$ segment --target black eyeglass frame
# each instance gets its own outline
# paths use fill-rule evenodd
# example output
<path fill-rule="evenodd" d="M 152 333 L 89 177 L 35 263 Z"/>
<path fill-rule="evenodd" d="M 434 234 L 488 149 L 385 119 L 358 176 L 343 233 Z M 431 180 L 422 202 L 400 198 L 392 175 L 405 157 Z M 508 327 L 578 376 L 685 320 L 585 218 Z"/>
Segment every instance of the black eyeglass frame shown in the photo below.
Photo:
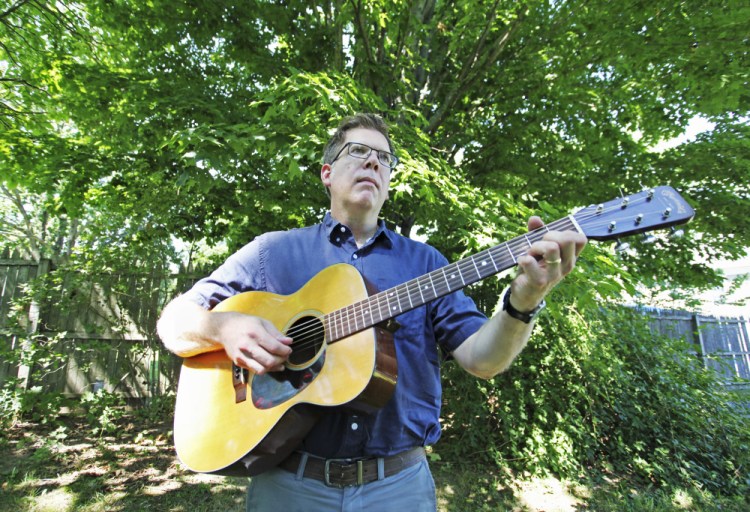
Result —
<path fill-rule="evenodd" d="M 333 165 L 340 158 L 342 153 L 347 149 L 347 154 L 355 158 L 362 159 L 366 159 L 371 155 L 372 151 L 376 151 L 378 160 L 381 164 L 393 170 L 397 165 L 399 161 L 398 157 L 389 151 L 381 150 L 376 149 L 366 144 L 352 141 L 344 144 L 329 165 Z M 351 153 L 351 147 L 354 145 L 361 146 L 369 149 L 366 155 L 362 156 L 356 155 Z"/>

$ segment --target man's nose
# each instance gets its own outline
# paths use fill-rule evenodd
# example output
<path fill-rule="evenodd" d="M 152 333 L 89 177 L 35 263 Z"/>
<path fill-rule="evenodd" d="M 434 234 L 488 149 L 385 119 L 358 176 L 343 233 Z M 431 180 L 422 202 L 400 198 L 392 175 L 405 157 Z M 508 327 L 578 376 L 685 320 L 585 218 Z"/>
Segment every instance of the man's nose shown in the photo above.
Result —
<path fill-rule="evenodd" d="M 379 160 L 375 151 L 371 151 L 370 155 L 367 157 L 365 165 L 366 168 L 372 168 L 375 170 L 379 170 L 380 164 Z"/>

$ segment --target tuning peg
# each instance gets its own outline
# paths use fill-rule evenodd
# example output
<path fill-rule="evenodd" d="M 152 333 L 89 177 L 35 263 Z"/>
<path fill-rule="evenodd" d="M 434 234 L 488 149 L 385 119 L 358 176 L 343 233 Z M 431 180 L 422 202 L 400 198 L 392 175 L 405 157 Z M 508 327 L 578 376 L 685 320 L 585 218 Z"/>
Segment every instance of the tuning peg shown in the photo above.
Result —
<path fill-rule="evenodd" d="M 642 243 L 645 244 L 651 244 L 655 242 L 656 241 L 656 237 L 651 234 L 647 233 L 643 233 Z"/>
<path fill-rule="evenodd" d="M 615 247 L 615 251 L 619 253 L 623 253 L 627 252 L 630 248 L 630 244 L 628 242 L 624 242 L 618 239 L 616 244 Z"/>
<path fill-rule="evenodd" d="M 682 229 L 676 229 L 675 227 L 671 227 L 671 232 L 669 236 L 671 239 L 675 239 L 680 238 L 685 235 L 684 234 L 684 230 Z"/>

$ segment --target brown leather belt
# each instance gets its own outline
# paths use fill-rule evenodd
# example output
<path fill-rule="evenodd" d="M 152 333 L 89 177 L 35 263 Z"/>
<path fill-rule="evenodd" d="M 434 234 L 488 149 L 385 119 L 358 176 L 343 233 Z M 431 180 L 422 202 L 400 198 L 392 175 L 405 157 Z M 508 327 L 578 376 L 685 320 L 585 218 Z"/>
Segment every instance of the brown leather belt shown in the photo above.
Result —
<path fill-rule="evenodd" d="M 296 452 L 280 463 L 278 467 L 293 473 L 302 473 L 302 477 L 316 479 L 331 487 L 343 487 L 356 486 L 375 481 L 393 475 L 426 459 L 424 447 L 418 447 L 387 457 L 363 459 L 324 459 L 303 453 Z"/>

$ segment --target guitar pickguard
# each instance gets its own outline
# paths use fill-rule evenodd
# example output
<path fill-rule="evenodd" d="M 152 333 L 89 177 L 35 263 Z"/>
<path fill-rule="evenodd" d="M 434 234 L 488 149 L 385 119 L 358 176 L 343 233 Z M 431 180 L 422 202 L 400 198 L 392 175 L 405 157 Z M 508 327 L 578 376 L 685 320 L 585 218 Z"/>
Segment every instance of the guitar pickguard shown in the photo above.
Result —
<path fill-rule="evenodd" d="M 312 383 L 322 370 L 325 360 L 325 329 L 319 315 L 313 314 L 309 311 L 304 314 L 298 316 L 286 330 L 286 334 L 292 338 L 292 352 L 289 358 L 285 370 L 278 372 L 272 372 L 254 377 L 251 386 L 253 403 L 257 409 L 269 409 L 283 403 L 292 398 Z"/>
<path fill-rule="evenodd" d="M 262 375 L 254 376 L 251 386 L 253 403 L 257 409 L 270 409 L 291 399 L 312 383 L 322 370 L 325 359 L 325 351 L 308 367 L 301 370 L 287 368 L 280 372 L 272 372 Z"/>

